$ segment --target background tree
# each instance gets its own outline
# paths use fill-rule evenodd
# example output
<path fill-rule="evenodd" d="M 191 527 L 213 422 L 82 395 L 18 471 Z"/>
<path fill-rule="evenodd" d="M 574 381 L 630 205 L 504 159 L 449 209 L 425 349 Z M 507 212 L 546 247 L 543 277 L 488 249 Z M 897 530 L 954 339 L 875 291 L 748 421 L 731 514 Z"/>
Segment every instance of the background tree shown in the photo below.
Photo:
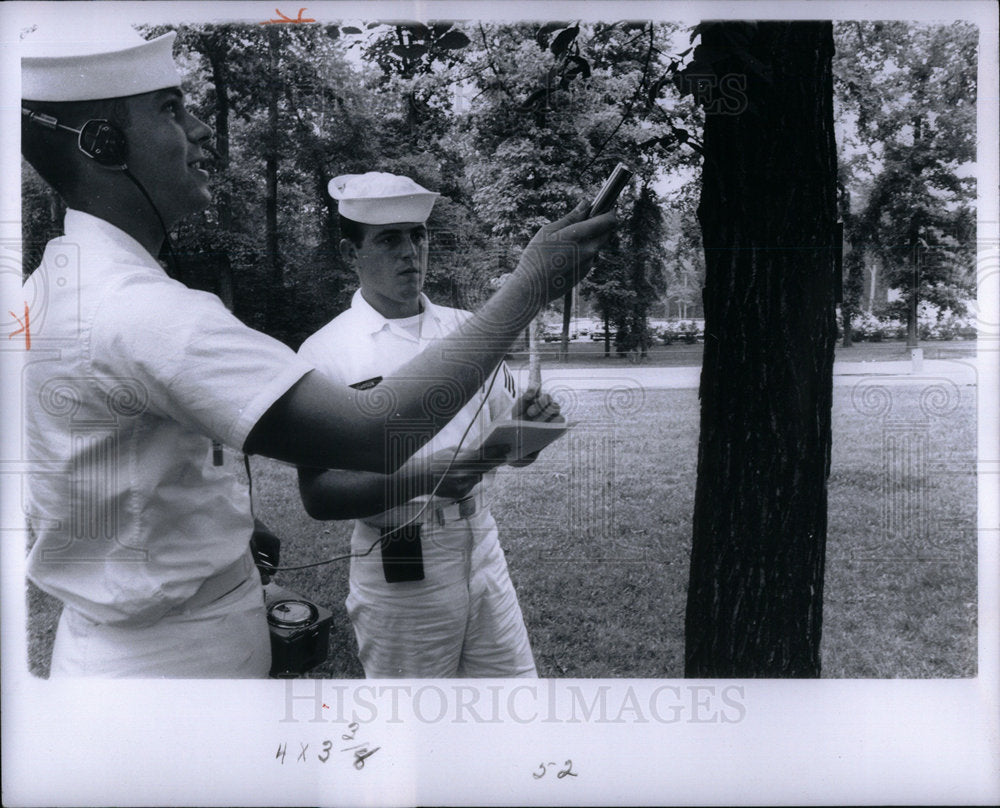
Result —
<path fill-rule="evenodd" d="M 235 275 L 234 312 L 248 323 L 294 345 L 345 307 L 354 278 L 339 256 L 335 206 L 326 191 L 329 178 L 348 170 L 364 170 L 371 161 L 371 138 L 366 135 L 377 128 L 363 101 L 365 78 L 348 66 L 337 26 L 301 26 L 286 28 L 235 25 L 181 28 L 179 47 L 200 61 L 203 72 L 193 71 L 188 93 L 194 112 L 206 120 L 219 122 L 224 109 L 229 111 L 227 128 L 235 135 L 226 141 L 219 126 L 217 136 L 221 158 L 214 179 L 214 205 L 203 214 L 185 220 L 176 232 L 183 281 L 205 289 L 204 256 L 227 255 Z"/>
<path fill-rule="evenodd" d="M 664 250 L 664 226 L 661 202 L 647 181 L 640 187 L 628 216 L 622 223 L 624 268 L 627 273 L 629 294 L 626 305 L 615 322 L 617 347 L 620 352 L 637 351 L 643 356 L 647 355 L 651 340 L 648 318 L 651 307 L 664 291 L 663 267 L 666 261 Z"/>
<path fill-rule="evenodd" d="M 592 270 L 581 285 L 581 293 L 592 299 L 595 303 L 603 326 L 604 340 L 604 353 L 606 357 L 610 356 L 611 346 L 611 335 L 616 325 L 625 321 L 633 301 L 632 290 L 627 286 L 628 276 L 626 257 L 620 234 L 616 233 L 602 251 Z"/>
<path fill-rule="evenodd" d="M 851 193 L 843 181 L 844 171 L 841 163 L 839 190 L 839 208 L 843 226 L 841 295 L 840 310 L 844 347 L 852 347 L 852 319 L 860 313 L 864 294 L 864 271 L 865 248 L 861 240 L 863 229 L 859 224 L 851 205 Z"/>
<path fill-rule="evenodd" d="M 893 312 L 906 322 L 908 345 L 917 345 L 917 305 L 925 299 L 944 311 L 965 314 L 965 302 L 974 295 L 974 217 L 975 181 L 971 168 L 975 155 L 977 28 L 970 24 L 920 25 L 903 22 L 851 22 L 837 25 L 836 85 L 841 128 L 845 135 L 842 160 L 846 189 L 855 209 L 845 221 L 847 241 L 857 253 L 852 260 L 878 261 L 886 268 L 888 285 L 904 293 Z"/>
<path fill-rule="evenodd" d="M 697 217 L 699 187 L 696 182 L 686 183 L 669 194 L 664 201 L 664 227 L 665 231 L 663 273 L 664 303 L 662 316 L 684 320 L 702 316 L 702 294 L 705 272 L 705 260 L 700 227 Z"/>
<path fill-rule="evenodd" d="M 260 25 L 178 26 L 176 57 L 184 66 L 189 107 L 216 128 L 219 157 L 213 181 L 215 201 L 208 209 L 183 221 L 174 229 L 175 275 L 188 285 L 218 293 L 242 320 L 294 346 L 346 306 L 357 281 L 339 256 L 336 208 L 325 189 L 337 174 L 374 170 L 401 172 L 443 193 L 430 219 L 432 258 L 427 280 L 427 292 L 458 307 L 476 308 L 486 296 L 490 280 L 512 269 L 524 244 L 541 223 L 562 214 L 568 204 L 595 190 L 618 159 L 638 164 L 643 181 L 654 177 L 674 158 L 663 154 L 643 160 L 635 144 L 664 130 L 666 112 L 647 98 L 651 80 L 662 66 L 663 42 L 676 26 L 618 23 L 493 26 L 374 21 L 359 27 L 332 25 L 264 26 Z M 61 227 L 61 206 L 29 170 L 23 182 L 26 266 L 34 267 L 30 244 L 42 244 Z M 624 273 L 612 284 L 640 306 L 647 295 L 630 287 L 637 274 L 613 259 L 604 269 Z M 145 32 L 153 37 L 167 29 L 153 26 Z"/>
<path fill-rule="evenodd" d="M 581 189 L 592 194 L 619 160 L 639 169 L 637 184 L 649 181 L 672 157 L 661 154 L 657 160 L 644 159 L 638 144 L 664 126 L 665 112 L 648 102 L 649 84 L 663 67 L 663 42 L 677 27 L 642 22 L 586 25 L 552 22 L 535 29 L 529 26 L 480 26 L 467 58 L 476 92 L 463 122 L 466 174 L 473 186 L 472 201 L 480 218 L 491 225 L 492 235 L 507 244 L 523 245 L 540 224 L 557 216 L 581 197 Z M 623 261 L 624 253 L 613 248 L 603 251 L 581 293 L 595 299 L 606 322 L 614 319 L 627 326 L 629 300 L 637 333 L 648 309 L 647 273 Z M 643 262 L 660 251 L 659 230 L 633 232 L 629 247 Z M 571 298 L 563 300 L 563 354 L 567 351 Z M 632 215 L 630 205 L 638 197 L 626 194 L 621 209 L 623 222 Z M 507 272 L 517 257 L 515 249 L 505 254 Z M 644 200 L 655 206 L 651 188 Z M 639 289 L 633 281 L 644 278 Z"/>

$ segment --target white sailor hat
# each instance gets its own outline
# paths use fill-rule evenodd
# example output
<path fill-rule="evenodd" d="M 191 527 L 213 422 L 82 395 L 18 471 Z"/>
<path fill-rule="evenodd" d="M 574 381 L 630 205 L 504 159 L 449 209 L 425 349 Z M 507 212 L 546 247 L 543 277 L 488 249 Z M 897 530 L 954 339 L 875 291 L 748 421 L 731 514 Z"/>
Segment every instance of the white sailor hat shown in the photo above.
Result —
<path fill-rule="evenodd" d="M 329 182 L 328 191 L 331 197 L 338 201 L 338 212 L 346 218 L 363 224 L 381 225 L 402 222 L 422 222 L 426 221 L 439 194 L 427 190 L 409 178 L 381 172 L 370 172 L 363 174 L 340 175 Z"/>
<path fill-rule="evenodd" d="M 22 100 L 64 102 L 104 99 L 135 95 L 181 85 L 181 76 L 172 56 L 172 46 L 177 33 L 170 32 L 148 41 L 127 24 L 108 25 L 106 20 L 82 20 L 76 16 L 71 27 L 67 24 L 45 24 L 26 34 L 22 42 Z M 100 19 L 102 15 L 89 15 Z"/>

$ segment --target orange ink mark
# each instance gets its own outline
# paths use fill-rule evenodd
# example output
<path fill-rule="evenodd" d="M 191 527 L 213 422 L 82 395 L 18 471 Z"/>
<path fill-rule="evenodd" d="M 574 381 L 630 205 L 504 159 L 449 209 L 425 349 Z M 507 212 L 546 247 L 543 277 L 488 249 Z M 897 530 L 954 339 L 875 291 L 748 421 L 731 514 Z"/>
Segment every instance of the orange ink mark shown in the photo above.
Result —
<path fill-rule="evenodd" d="M 23 322 L 13 311 L 8 312 L 22 327 L 8 335 L 8 339 L 23 333 L 25 334 L 26 350 L 30 350 L 31 345 L 30 338 L 30 330 L 29 307 L 25 301 L 24 310 L 24 318 Z"/>
<path fill-rule="evenodd" d="M 311 18 L 303 18 L 302 15 L 306 8 L 307 7 L 299 8 L 297 18 L 291 18 L 285 15 L 276 8 L 275 10 L 280 19 L 272 19 L 258 23 L 262 25 L 273 24 L 296 23 L 308 23 L 315 22 L 315 19 Z"/>

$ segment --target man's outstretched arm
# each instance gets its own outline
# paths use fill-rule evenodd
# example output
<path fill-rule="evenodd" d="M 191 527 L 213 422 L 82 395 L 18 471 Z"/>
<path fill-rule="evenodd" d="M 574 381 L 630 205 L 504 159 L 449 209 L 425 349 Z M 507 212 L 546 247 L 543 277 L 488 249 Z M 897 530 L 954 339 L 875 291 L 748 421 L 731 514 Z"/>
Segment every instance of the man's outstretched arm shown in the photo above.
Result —
<path fill-rule="evenodd" d="M 439 431 L 479 389 L 504 356 L 513 342 L 546 302 L 561 295 L 588 273 L 598 249 L 607 241 L 614 226 L 613 213 L 586 219 L 587 204 L 581 204 L 564 218 L 543 227 L 530 242 L 507 282 L 479 311 L 448 336 L 437 341 L 373 389 L 362 391 L 336 385 L 315 372 L 308 373 L 272 406 L 252 429 L 243 450 L 314 468 L 342 468 L 392 473 L 408 458 L 394 450 L 393 437 L 415 424 L 426 437 Z"/>

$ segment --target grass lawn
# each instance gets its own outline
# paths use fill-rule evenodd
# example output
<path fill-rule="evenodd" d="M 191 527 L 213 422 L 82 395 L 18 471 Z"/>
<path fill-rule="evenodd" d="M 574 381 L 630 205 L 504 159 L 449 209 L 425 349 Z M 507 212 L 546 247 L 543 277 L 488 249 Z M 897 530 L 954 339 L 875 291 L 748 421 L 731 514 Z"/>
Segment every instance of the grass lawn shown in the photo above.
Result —
<path fill-rule="evenodd" d="M 680 677 L 698 426 L 697 393 L 693 390 L 647 391 L 641 401 L 621 401 L 602 391 L 585 392 L 563 406 L 570 418 L 583 422 L 573 433 L 554 444 L 532 467 L 501 470 L 493 509 L 542 677 Z M 975 388 L 966 387 L 928 417 L 921 408 L 921 386 L 895 385 L 890 413 L 868 416 L 853 406 L 850 387 L 835 387 L 823 644 L 824 676 L 850 678 L 964 677 L 976 673 L 976 571 Z M 347 552 L 350 523 L 318 523 L 306 516 L 299 502 L 294 468 L 256 457 L 253 462 L 256 511 L 283 538 L 282 563 L 301 564 Z M 312 569 L 278 574 L 278 583 L 324 603 L 335 612 L 330 657 L 313 675 L 359 678 L 363 675 L 343 604 L 347 591 L 347 563 L 343 561 Z M 29 654 L 33 672 L 45 676 L 59 604 L 29 586 Z"/>

